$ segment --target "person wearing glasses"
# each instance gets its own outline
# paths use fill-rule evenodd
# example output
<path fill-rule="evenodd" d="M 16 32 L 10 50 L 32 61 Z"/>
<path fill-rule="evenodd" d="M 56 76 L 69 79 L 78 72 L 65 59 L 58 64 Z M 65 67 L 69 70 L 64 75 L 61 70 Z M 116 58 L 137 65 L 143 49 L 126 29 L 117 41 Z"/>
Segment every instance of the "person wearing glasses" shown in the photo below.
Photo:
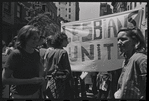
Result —
<path fill-rule="evenodd" d="M 31 25 L 25 25 L 20 29 L 18 33 L 17 38 L 18 45 L 16 49 L 11 52 L 3 68 L 2 75 L 2 80 L 3 84 L 6 84 L 11 85 L 10 90 L 10 97 L 13 99 L 28 99 L 39 98 L 39 94 L 41 86 L 44 82 L 44 78 L 42 77 L 42 73 L 43 69 L 42 65 L 40 61 L 40 57 L 39 53 L 36 48 L 40 37 L 39 36 L 39 30 L 35 27 Z"/>
<path fill-rule="evenodd" d="M 118 46 L 121 53 L 125 58 L 122 65 L 122 71 L 118 81 L 118 89 L 115 93 L 114 95 L 116 99 L 145 99 L 146 97 L 146 90 L 147 72 L 147 55 L 145 54 L 146 46 L 144 38 L 142 32 L 137 28 L 121 28 L 118 32 L 118 36 L 117 38 L 118 42 Z"/>

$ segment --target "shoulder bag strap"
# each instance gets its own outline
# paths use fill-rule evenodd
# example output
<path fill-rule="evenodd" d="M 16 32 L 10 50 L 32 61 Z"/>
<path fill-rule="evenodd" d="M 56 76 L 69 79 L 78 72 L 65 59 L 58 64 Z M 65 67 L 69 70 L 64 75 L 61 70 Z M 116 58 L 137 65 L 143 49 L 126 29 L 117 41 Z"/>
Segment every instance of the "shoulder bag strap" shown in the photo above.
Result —
<path fill-rule="evenodd" d="M 47 49 L 44 55 L 44 61 L 49 53 L 50 49 Z"/>

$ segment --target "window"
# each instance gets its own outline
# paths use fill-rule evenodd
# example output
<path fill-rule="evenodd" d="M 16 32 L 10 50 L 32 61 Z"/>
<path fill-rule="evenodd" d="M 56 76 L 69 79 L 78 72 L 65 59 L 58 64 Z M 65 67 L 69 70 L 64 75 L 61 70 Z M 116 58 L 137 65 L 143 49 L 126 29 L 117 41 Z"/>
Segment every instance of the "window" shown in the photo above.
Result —
<path fill-rule="evenodd" d="M 129 6 L 127 6 L 127 10 L 129 10 Z"/>
<path fill-rule="evenodd" d="M 148 8 L 146 4 L 145 11 L 146 11 L 145 14 L 146 19 L 148 16 Z"/>
<path fill-rule="evenodd" d="M 11 2 L 4 2 L 4 11 L 8 13 L 11 13 Z"/>
<path fill-rule="evenodd" d="M 69 6 L 71 6 L 71 2 L 69 2 Z"/>
<path fill-rule="evenodd" d="M 26 16 L 30 16 L 30 11 L 26 11 Z"/>
<path fill-rule="evenodd" d="M 50 11 L 49 12 L 51 17 L 52 12 Z"/>
<path fill-rule="evenodd" d="M 147 53 L 148 51 L 148 34 L 146 29 L 145 32 L 145 36 L 146 48 Z"/>
<path fill-rule="evenodd" d="M 64 16 L 67 17 L 67 15 Z"/>
<path fill-rule="evenodd" d="M 44 5 L 42 5 L 42 10 L 45 11 L 46 11 L 46 6 Z"/>
<path fill-rule="evenodd" d="M 26 12 L 26 16 L 29 16 L 29 12 L 27 10 Z"/>
<path fill-rule="evenodd" d="M 52 19 L 54 19 L 54 13 L 52 13 Z"/>
<path fill-rule="evenodd" d="M 69 13 L 69 19 L 71 19 L 71 15 Z"/>
<path fill-rule="evenodd" d="M 130 11 L 132 8 L 132 1 L 130 4 Z"/>
<path fill-rule="evenodd" d="M 71 8 L 69 8 L 69 12 L 71 12 Z"/>
<path fill-rule="evenodd" d="M 17 7 L 17 17 L 20 18 L 21 18 L 21 5 L 18 4 Z"/>

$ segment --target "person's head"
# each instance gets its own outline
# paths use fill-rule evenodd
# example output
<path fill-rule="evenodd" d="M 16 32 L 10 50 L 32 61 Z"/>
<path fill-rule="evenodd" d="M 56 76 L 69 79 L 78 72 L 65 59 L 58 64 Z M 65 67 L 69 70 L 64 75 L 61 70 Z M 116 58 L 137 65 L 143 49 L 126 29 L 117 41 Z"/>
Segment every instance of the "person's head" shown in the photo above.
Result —
<path fill-rule="evenodd" d="M 125 54 L 130 53 L 134 54 L 132 53 L 136 52 L 144 52 L 146 48 L 146 46 L 145 42 L 144 37 L 140 29 L 136 28 L 131 28 L 133 29 L 122 27 L 124 28 L 121 28 L 118 32 L 118 45 L 121 52 Z"/>
<path fill-rule="evenodd" d="M 17 38 L 19 40 L 17 40 L 19 45 L 17 46 L 21 46 L 23 48 L 29 47 L 34 48 L 36 47 L 39 40 L 39 30 L 35 27 L 32 25 L 26 25 L 24 26 L 19 30 Z"/>
<path fill-rule="evenodd" d="M 67 35 L 63 32 L 60 32 L 56 33 L 53 37 L 52 42 L 52 46 L 55 48 L 61 48 L 59 47 L 63 48 L 61 47 L 66 47 L 68 43 L 68 39 Z"/>
<path fill-rule="evenodd" d="M 46 38 L 47 42 L 47 47 L 52 47 L 52 43 L 53 35 L 51 35 Z"/>

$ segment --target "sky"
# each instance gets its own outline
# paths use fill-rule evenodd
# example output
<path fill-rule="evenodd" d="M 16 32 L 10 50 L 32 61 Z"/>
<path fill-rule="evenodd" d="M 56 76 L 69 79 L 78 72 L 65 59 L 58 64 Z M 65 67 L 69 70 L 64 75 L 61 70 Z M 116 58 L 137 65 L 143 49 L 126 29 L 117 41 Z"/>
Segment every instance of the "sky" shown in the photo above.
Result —
<path fill-rule="evenodd" d="M 99 7 L 100 3 L 98 2 L 79 2 L 80 9 L 79 20 L 83 20 L 95 18 L 99 17 Z"/>
<path fill-rule="evenodd" d="M 90 19 L 98 18 L 99 16 L 99 12 L 100 8 L 99 10 L 100 4 L 100 2 L 79 2 L 80 10 L 79 16 L 79 20 L 83 20 Z M 111 3 L 110 1 L 109 4 Z"/>

